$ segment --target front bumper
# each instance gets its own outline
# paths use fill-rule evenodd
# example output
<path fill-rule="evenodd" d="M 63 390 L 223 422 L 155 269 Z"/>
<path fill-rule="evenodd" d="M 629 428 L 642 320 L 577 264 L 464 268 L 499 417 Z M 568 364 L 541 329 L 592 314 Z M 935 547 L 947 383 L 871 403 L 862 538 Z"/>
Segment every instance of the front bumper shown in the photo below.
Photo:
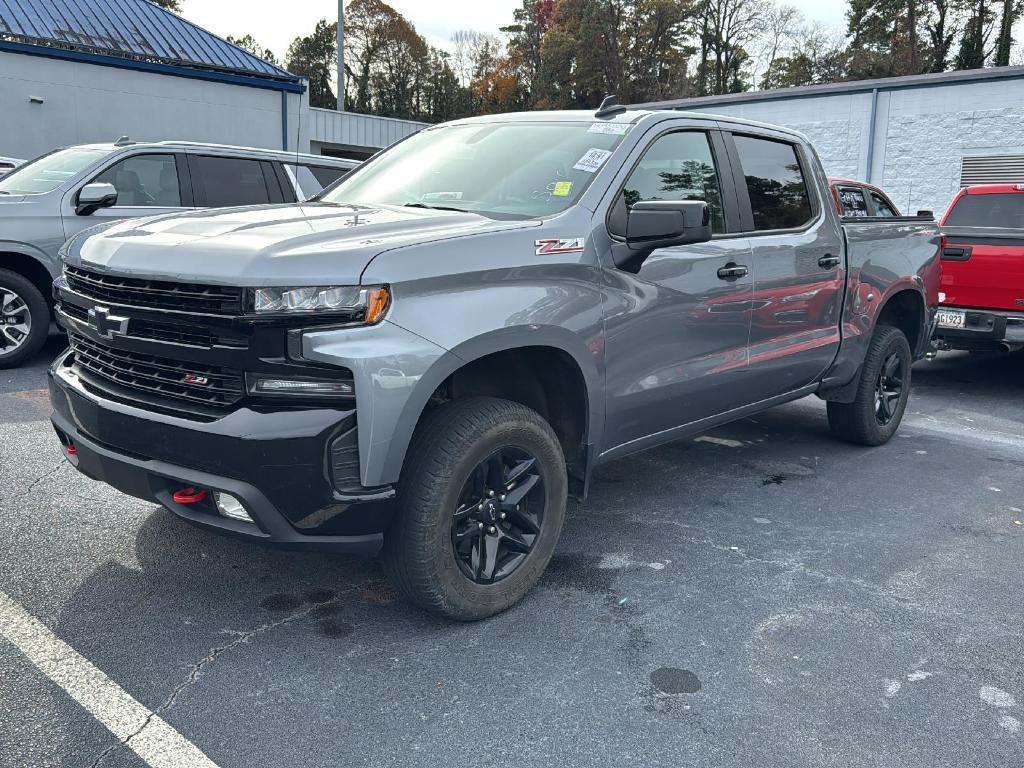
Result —
<path fill-rule="evenodd" d="M 75 446 L 67 459 L 88 477 L 105 482 L 129 495 L 161 504 L 190 523 L 256 541 L 296 548 L 313 548 L 373 557 L 379 551 L 394 508 L 394 490 L 389 487 L 341 493 L 331 483 L 328 445 L 355 425 L 355 411 L 327 407 L 282 411 L 241 408 L 213 422 L 196 421 L 149 411 L 106 399 L 85 387 L 67 361 L 72 353 L 64 353 L 49 370 L 49 388 L 53 409 L 52 422 L 64 447 Z M 173 494 L 184 487 L 197 488 L 228 493 L 242 501 L 254 523 L 219 516 L 212 502 L 185 505 L 174 501 Z"/>
<path fill-rule="evenodd" d="M 1024 312 L 974 309 L 942 305 L 942 309 L 959 310 L 965 312 L 965 327 L 961 329 L 936 327 L 934 337 L 949 348 L 972 350 L 998 349 L 1004 344 L 1012 346 L 1024 345 Z"/>

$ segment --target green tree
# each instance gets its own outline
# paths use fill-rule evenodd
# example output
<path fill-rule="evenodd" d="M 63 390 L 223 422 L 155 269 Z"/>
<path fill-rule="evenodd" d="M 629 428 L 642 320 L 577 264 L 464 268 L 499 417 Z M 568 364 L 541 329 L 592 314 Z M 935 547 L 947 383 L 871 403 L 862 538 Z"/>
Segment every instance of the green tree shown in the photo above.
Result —
<path fill-rule="evenodd" d="M 334 78 L 337 59 L 337 45 L 336 41 L 337 23 L 321 20 L 317 24 L 313 33 L 308 36 L 295 38 L 289 47 L 286 58 L 285 68 L 292 73 L 309 78 L 309 104 L 314 107 L 333 109 L 338 104 L 331 85 Z"/>
<path fill-rule="evenodd" d="M 165 9 L 179 13 L 181 12 L 181 0 L 148 0 L 156 5 Z"/>
<path fill-rule="evenodd" d="M 1013 0 L 1003 0 L 1000 27 L 997 39 L 994 66 L 1009 66 L 1014 41 L 1013 32 L 1014 24 L 1020 17 L 1023 6 Z"/>
<path fill-rule="evenodd" d="M 976 0 L 970 9 L 957 55 L 955 59 L 955 69 L 960 70 L 983 68 L 991 52 L 990 40 L 993 29 L 994 15 L 990 4 L 984 0 Z"/>
<path fill-rule="evenodd" d="M 857 79 L 915 74 L 929 70 L 931 66 L 922 35 L 923 0 L 851 0 L 847 11 L 848 31 L 852 38 L 850 46 L 850 78 Z"/>

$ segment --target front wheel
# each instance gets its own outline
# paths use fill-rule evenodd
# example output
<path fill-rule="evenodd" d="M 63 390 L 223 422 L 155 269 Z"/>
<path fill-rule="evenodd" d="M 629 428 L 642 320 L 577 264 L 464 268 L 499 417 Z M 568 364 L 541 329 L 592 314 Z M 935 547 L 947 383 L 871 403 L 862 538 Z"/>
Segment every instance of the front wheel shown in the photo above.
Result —
<path fill-rule="evenodd" d="M 534 410 L 510 401 L 478 397 L 441 404 L 425 416 L 413 437 L 399 486 L 399 512 L 386 536 L 383 562 L 396 587 L 410 601 L 431 612 L 451 619 L 471 621 L 497 614 L 518 602 L 540 577 L 554 552 L 564 519 L 567 496 L 567 478 L 563 451 L 550 425 Z"/>
<path fill-rule="evenodd" d="M 877 446 L 888 442 L 897 430 L 905 412 L 910 392 L 912 356 L 908 340 L 901 330 L 890 326 L 879 326 L 873 336 L 859 374 L 859 384 L 853 403 L 828 402 L 827 407 L 828 421 L 833 434 L 844 440 L 862 445 Z"/>
<path fill-rule="evenodd" d="M 37 287 L 25 277 L 6 269 L 0 269 L 0 369 L 16 367 L 39 351 L 47 340 L 50 324 L 50 311 L 45 299 Z"/>

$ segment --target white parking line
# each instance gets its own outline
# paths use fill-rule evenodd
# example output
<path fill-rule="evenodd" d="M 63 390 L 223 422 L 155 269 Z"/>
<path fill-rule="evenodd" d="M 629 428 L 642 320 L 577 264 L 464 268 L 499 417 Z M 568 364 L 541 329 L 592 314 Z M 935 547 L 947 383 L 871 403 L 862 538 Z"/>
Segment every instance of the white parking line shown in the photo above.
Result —
<path fill-rule="evenodd" d="M 5 594 L 0 591 L 0 634 L 20 650 L 38 669 L 89 712 L 152 768 L 218 768 L 205 754 L 162 719 L 144 706 Z"/>

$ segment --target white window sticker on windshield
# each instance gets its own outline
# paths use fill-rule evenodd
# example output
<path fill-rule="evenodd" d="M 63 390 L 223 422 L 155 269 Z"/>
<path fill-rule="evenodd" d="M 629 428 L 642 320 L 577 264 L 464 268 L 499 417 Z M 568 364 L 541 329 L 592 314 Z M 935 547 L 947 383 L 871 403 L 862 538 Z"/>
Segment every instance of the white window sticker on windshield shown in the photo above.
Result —
<path fill-rule="evenodd" d="M 618 123 L 594 123 L 589 126 L 588 133 L 615 135 L 625 135 L 630 127 L 628 124 Z"/>
<path fill-rule="evenodd" d="M 589 173 L 594 173 L 599 169 L 612 153 L 611 151 L 594 148 L 590 148 L 573 167 L 576 170 L 583 171 Z"/>

